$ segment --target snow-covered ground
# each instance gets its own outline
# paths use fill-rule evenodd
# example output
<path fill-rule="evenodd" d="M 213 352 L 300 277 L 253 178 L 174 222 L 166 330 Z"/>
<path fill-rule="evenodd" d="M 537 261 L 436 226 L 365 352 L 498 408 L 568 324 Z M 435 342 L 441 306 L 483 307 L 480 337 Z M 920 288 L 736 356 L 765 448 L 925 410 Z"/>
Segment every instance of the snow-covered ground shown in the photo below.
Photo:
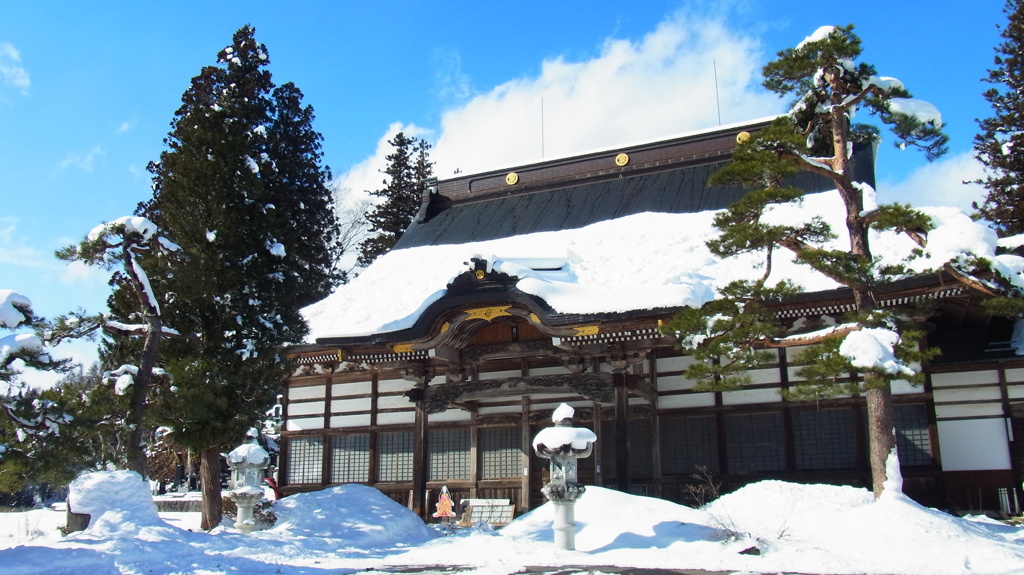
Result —
<path fill-rule="evenodd" d="M 769 481 L 753 484 L 698 509 L 591 486 L 576 505 L 576 551 L 557 550 L 552 543 L 553 506 L 547 503 L 497 531 L 484 526 L 447 531 L 422 523 L 413 513 L 371 488 L 353 484 L 286 498 L 274 504 L 279 520 L 274 527 L 245 536 L 226 525 L 209 533 L 199 532 L 197 513 L 158 514 L 142 481 L 127 481 L 124 471 L 97 475 L 72 492 L 72 504 L 88 502 L 94 518 L 88 530 L 62 538 L 56 528 L 64 522 L 63 512 L 47 510 L 0 514 L 0 574 L 46 574 L 329 574 L 391 571 L 417 566 L 433 571 L 508 574 L 539 566 L 566 573 L 632 568 L 700 569 L 745 573 L 1004 575 L 1024 573 L 1024 530 L 982 517 L 959 518 L 919 505 L 892 490 L 876 502 L 866 489 Z"/>

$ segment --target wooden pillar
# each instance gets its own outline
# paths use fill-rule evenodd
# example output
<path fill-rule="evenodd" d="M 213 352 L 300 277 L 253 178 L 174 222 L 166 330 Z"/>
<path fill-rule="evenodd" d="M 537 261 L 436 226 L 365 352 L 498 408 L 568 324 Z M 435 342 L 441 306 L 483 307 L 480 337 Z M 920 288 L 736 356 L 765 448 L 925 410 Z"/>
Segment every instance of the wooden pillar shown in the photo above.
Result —
<path fill-rule="evenodd" d="M 593 430 L 597 438 L 593 446 L 593 451 L 591 455 L 594 459 L 595 471 L 594 485 L 604 486 L 603 478 L 602 463 L 603 459 L 602 452 L 604 448 L 602 438 L 602 408 L 601 404 L 595 401 L 593 404 Z"/>
<path fill-rule="evenodd" d="M 532 500 L 531 487 L 531 465 L 532 441 L 530 425 L 530 399 L 528 395 L 522 396 L 521 421 L 522 470 L 520 503 L 518 511 L 522 513 L 530 509 Z"/>
<path fill-rule="evenodd" d="M 626 382 L 626 374 L 620 370 L 616 370 L 613 374 L 613 381 L 615 390 L 616 414 L 615 456 L 616 455 L 617 490 L 628 493 L 631 482 L 629 460 L 629 421 L 628 406 L 629 392 Z"/>
<path fill-rule="evenodd" d="M 427 467 L 426 462 L 426 446 L 427 422 L 428 418 L 426 412 L 418 405 L 415 410 L 415 418 L 413 466 L 412 510 L 425 521 L 427 517 L 426 492 Z"/>
<path fill-rule="evenodd" d="M 660 420 L 657 374 L 657 361 L 655 353 L 651 352 L 648 356 L 649 374 L 653 390 L 653 394 L 651 398 L 651 446 L 653 490 L 649 495 L 662 497 L 662 468 L 661 453 Z"/>

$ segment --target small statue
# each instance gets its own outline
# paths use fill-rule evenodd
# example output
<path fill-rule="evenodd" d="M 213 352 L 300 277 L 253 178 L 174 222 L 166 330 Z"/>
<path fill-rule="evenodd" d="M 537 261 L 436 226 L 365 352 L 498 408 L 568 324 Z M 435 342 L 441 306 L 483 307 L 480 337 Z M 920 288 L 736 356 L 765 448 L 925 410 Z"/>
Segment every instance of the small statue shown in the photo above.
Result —
<path fill-rule="evenodd" d="M 453 502 L 449 492 L 447 486 L 443 486 L 436 506 L 436 511 L 432 516 L 436 518 L 442 518 L 443 522 L 448 523 L 450 519 L 456 516 L 453 510 Z"/>

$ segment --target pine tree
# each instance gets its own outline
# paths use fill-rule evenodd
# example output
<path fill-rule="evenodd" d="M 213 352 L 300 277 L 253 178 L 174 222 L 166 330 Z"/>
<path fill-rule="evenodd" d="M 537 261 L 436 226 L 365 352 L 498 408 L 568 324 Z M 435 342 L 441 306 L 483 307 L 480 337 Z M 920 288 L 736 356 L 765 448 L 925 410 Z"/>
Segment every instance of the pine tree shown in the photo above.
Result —
<path fill-rule="evenodd" d="M 184 254 L 171 275 L 160 279 L 166 293 L 174 294 L 165 311 L 168 323 L 185 333 L 199 334 L 197 342 L 168 344 L 163 355 L 174 387 L 158 390 L 152 410 L 158 422 L 172 428 L 171 440 L 200 454 L 204 529 L 220 524 L 220 451 L 241 440 L 274 401 L 283 367 L 276 351 L 284 344 L 302 341 L 308 329 L 298 309 L 327 295 L 340 279 L 333 266 L 337 248 L 332 199 L 325 185 L 329 172 L 320 168 L 320 136 L 312 129 L 313 109 L 301 106 L 301 93 L 291 83 L 274 90 L 266 47 L 255 40 L 253 28 L 246 26 L 236 32 L 232 43 L 218 54 L 218 65 L 205 67 L 184 94 L 159 161 L 149 165 L 154 178 L 154 197 L 139 210 L 175 237 Z"/>
<path fill-rule="evenodd" d="M 415 137 L 408 137 L 400 131 L 389 143 L 395 150 L 385 158 L 388 163 L 384 173 L 388 176 L 383 180 L 384 187 L 369 194 L 385 199 L 365 214 L 366 219 L 370 225 L 370 233 L 377 232 L 360 243 L 359 265 L 366 266 L 393 247 L 409 227 L 419 209 L 426 180 L 432 176 L 433 162 L 429 161 L 429 144 Z"/>
<path fill-rule="evenodd" d="M 906 325 L 898 314 L 877 305 L 876 287 L 901 275 L 904 270 L 879 267 L 868 242 L 869 229 L 900 231 L 923 243 L 931 224 L 928 218 L 904 205 L 874 206 L 871 187 L 852 180 L 851 151 L 854 143 L 877 138 L 878 128 L 850 123 L 857 106 L 878 117 L 897 137 L 897 145 L 919 146 L 930 160 L 945 152 L 946 136 L 941 132 L 939 115 L 929 104 L 915 100 L 896 79 L 877 77 L 872 66 L 854 61 L 860 54 L 860 40 L 850 27 L 824 27 L 797 47 L 784 50 L 763 68 L 765 87 L 781 95 L 798 97 L 790 113 L 738 145 L 732 162 L 713 176 L 712 185 L 741 184 L 754 189 L 714 219 L 720 235 L 707 245 L 720 258 L 754 251 L 765 255 L 764 275 L 759 280 L 734 282 L 722 290 L 722 298 L 697 309 L 686 309 L 664 327 L 666 332 L 680 334 L 680 346 L 699 359 L 686 373 L 705 389 L 734 390 L 747 382 L 746 370 L 763 364 L 767 358 L 764 348 L 817 343 L 799 357 L 806 383 L 788 390 L 791 399 L 813 399 L 851 393 L 865 395 L 868 410 L 871 471 L 876 495 L 881 493 L 886 476 L 886 461 L 895 444 L 890 382 L 896 379 L 920 380 L 921 374 L 910 367 L 930 354 L 918 350 L 920 334 Z M 790 250 L 799 262 L 852 290 L 857 310 L 845 325 L 811 339 L 781 341 L 779 324 L 764 304 L 796 294 L 797 287 L 786 281 L 770 284 L 772 254 L 779 249 Z M 820 217 L 806 222 L 767 223 L 761 218 L 770 205 L 798 202 L 802 191 L 784 186 L 785 178 L 804 169 L 830 179 L 844 202 L 848 249 L 830 249 L 826 244 L 836 236 Z M 874 365 L 854 365 L 854 358 L 845 354 L 841 344 L 851 337 L 869 337 L 890 348 L 899 362 L 896 370 Z"/>
<path fill-rule="evenodd" d="M 976 181 L 987 189 L 986 198 L 980 206 L 975 202 L 974 206 L 980 217 L 993 223 L 1002 237 L 1024 233 L 1024 55 L 1020 52 L 1024 44 L 1024 5 L 1018 0 L 1008 0 L 1004 8 L 1008 21 L 1001 34 L 1004 41 L 996 47 L 995 68 L 991 69 L 985 81 L 994 85 L 982 94 L 992 107 L 994 116 L 977 121 L 981 132 L 974 137 L 975 156 L 987 169 L 986 177 Z"/>

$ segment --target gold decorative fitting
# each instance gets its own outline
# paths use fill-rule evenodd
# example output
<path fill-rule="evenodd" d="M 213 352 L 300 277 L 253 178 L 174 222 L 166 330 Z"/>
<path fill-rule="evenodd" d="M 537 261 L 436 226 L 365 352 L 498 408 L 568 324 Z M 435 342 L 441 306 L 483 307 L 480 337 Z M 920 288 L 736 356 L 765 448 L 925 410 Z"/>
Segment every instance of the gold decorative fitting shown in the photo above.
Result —
<path fill-rule="evenodd" d="M 478 319 L 489 321 L 497 317 L 508 316 L 512 315 L 507 311 L 512 305 L 507 305 L 505 306 L 499 306 L 483 308 L 470 309 L 465 311 L 468 315 L 467 320 Z"/>
<path fill-rule="evenodd" d="M 589 326 L 575 327 L 576 332 L 575 336 L 587 336 L 596 335 L 600 333 L 600 329 L 598 325 Z"/>
<path fill-rule="evenodd" d="M 343 362 L 345 361 L 343 351 L 339 349 L 338 351 L 337 349 L 337 358 L 339 362 Z"/>
<path fill-rule="evenodd" d="M 515 172 L 511 172 L 506 175 L 505 180 L 508 185 L 515 185 L 519 180 L 519 176 Z"/>
<path fill-rule="evenodd" d="M 440 331 L 441 333 L 445 333 L 449 330 L 450 326 L 450 322 L 446 322 L 441 326 Z"/>
<path fill-rule="evenodd" d="M 393 351 L 396 353 L 409 353 L 414 351 L 412 344 L 397 344 L 393 346 Z"/>
<path fill-rule="evenodd" d="M 537 324 L 541 324 L 540 319 L 535 313 L 531 313 L 529 316 L 530 320 Z"/>
<path fill-rule="evenodd" d="M 480 280 L 484 279 L 486 273 L 482 270 L 476 270 L 474 274 L 477 279 Z"/>
<path fill-rule="evenodd" d="M 615 164 L 620 167 L 628 164 L 630 160 L 629 156 L 624 153 L 619 153 L 615 158 Z"/>
<path fill-rule="evenodd" d="M 744 131 L 737 134 L 736 139 L 737 143 L 741 144 L 749 140 L 751 136 L 749 132 Z"/>

